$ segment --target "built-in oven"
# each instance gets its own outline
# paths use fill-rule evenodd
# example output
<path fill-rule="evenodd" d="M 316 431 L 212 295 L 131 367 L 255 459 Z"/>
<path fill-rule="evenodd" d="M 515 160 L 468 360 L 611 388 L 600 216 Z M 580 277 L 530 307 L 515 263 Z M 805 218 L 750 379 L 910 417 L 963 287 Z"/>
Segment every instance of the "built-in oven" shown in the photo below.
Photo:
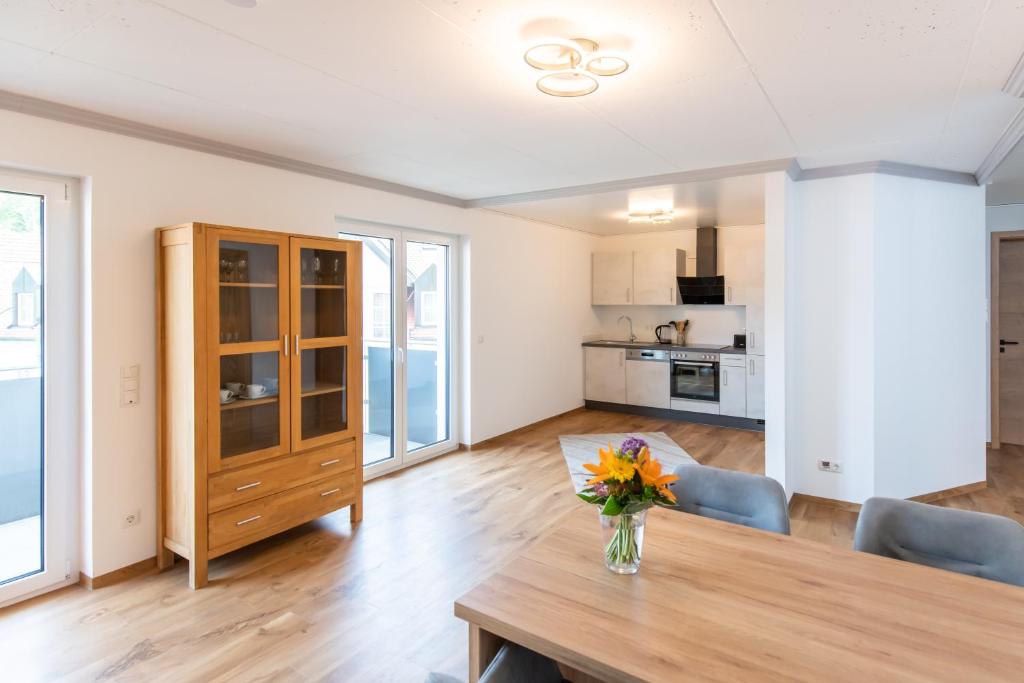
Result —
<path fill-rule="evenodd" d="M 684 351 L 674 351 L 671 355 L 671 397 L 675 398 L 718 403 L 720 399 L 719 370 L 719 354 L 715 353 Z"/>

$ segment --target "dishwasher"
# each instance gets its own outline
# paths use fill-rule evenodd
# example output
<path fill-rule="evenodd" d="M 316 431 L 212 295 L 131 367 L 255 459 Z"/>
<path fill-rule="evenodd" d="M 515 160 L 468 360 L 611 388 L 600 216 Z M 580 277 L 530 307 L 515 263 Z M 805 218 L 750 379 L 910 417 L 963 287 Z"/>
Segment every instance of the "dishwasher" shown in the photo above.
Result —
<path fill-rule="evenodd" d="M 635 349 L 627 351 L 626 366 L 626 403 L 630 405 L 669 409 L 670 405 L 671 384 L 670 355 L 668 351 L 660 350 Z"/>

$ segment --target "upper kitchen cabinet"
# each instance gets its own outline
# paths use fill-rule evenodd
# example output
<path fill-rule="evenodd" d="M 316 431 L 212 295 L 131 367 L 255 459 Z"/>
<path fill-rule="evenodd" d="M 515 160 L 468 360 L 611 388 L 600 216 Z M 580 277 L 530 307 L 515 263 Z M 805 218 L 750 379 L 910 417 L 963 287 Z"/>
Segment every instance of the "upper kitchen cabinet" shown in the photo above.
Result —
<path fill-rule="evenodd" d="M 686 275 L 686 252 L 678 249 L 660 249 L 656 250 L 635 251 L 635 303 L 643 305 L 675 305 L 679 303 L 679 290 L 677 278 Z"/>
<path fill-rule="evenodd" d="M 747 354 L 763 355 L 764 323 L 764 229 L 760 226 L 748 227 L 720 228 L 718 232 L 719 271 L 724 274 L 726 287 L 725 300 L 726 305 L 742 305 L 746 307 Z"/>
<path fill-rule="evenodd" d="M 634 258 L 632 252 L 610 252 L 606 253 L 593 253 L 592 258 L 592 305 L 627 305 L 633 303 L 634 280 Z"/>
<path fill-rule="evenodd" d="M 686 263 L 686 251 L 671 248 L 628 252 L 593 253 L 592 290 L 592 305 L 678 305 L 678 286 L 676 278 L 685 275 Z"/>

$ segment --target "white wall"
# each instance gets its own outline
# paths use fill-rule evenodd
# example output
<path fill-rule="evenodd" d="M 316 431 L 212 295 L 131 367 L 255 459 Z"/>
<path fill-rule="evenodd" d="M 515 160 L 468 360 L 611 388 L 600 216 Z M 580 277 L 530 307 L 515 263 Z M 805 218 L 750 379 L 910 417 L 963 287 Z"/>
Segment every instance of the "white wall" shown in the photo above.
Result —
<path fill-rule="evenodd" d="M 983 188 L 868 174 L 801 182 L 789 205 L 797 217 L 786 246 L 786 359 L 790 369 L 785 390 L 787 490 L 857 503 L 874 494 L 903 498 L 985 480 L 985 241 Z M 823 473 L 815 468 L 818 459 L 842 460 L 843 473 Z"/>
<path fill-rule="evenodd" d="M 832 499 L 860 501 L 871 495 L 873 484 L 874 347 L 871 341 L 873 333 L 873 201 L 874 175 L 857 175 L 800 183 L 793 248 L 787 263 L 794 278 L 790 283 L 786 336 L 790 342 L 788 362 L 794 383 L 787 396 L 786 411 L 793 423 L 787 441 L 792 490 Z M 820 472 L 815 464 L 818 459 L 841 460 L 846 471 L 841 475 Z"/>
<path fill-rule="evenodd" d="M 986 480 L 986 265 L 984 188 L 881 175 L 876 177 L 875 308 L 876 495 L 903 498 Z"/>
<path fill-rule="evenodd" d="M 651 341 L 655 340 L 654 328 L 669 321 L 689 319 L 691 323 L 686 342 L 694 344 L 727 345 L 732 343 L 734 334 L 745 332 L 745 306 L 596 306 L 593 311 L 599 322 L 599 333 L 602 338 L 625 339 L 628 335 L 628 324 L 617 322 L 620 316 L 627 315 L 632 318 L 635 333 L 640 340 Z M 683 249 L 687 254 L 687 273 L 696 273 L 696 228 L 669 231 L 602 237 L 596 239 L 595 251 L 609 252 L 667 248 Z M 742 230 L 762 230 L 763 225 L 719 228 L 723 232 Z M 722 252 L 719 257 L 721 267 Z"/>
<path fill-rule="evenodd" d="M 83 236 L 88 249 L 92 306 L 85 321 L 91 353 L 86 363 L 85 430 L 89 437 L 82 506 L 84 531 L 83 570 L 94 577 L 155 555 L 154 270 L 153 228 L 191 220 L 334 236 L 337 215 L 469 237 L 471 257 L 464 288 L 473 293 L 465 338 L 463 386 L 470 388 L 462 437 L 474 442 L 582 405 L 582 358 L 579 335 L 599 328 L 589 305 L 589 261 L 594 238 L 485 211 L 469 211 L 3 111 L 0 115 L 0 166 L 84 177 L 91 188 L 91 231 Z M 122 408 L 117 400 L 120 365 L 141 363 L 141 405 Z M 132 509 L 142 510 L 142 524 L 122 530 L 121 516 Z"/>

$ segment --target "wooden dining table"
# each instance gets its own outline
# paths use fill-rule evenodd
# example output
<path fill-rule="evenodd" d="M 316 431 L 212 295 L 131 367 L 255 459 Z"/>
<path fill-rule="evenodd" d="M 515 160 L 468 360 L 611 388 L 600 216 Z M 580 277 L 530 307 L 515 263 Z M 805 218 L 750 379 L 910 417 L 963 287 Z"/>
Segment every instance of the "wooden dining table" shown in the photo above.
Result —
<path fill-rule="evenodd" d="M 469 623 L 469 683 L 475 683 L 503 643 L 509 640 L 558 661 L 569 681 L 751 681 L 774 680 L 833 681 L 1024 681 L 1024 588 L 894 560 L 663 509 L 649 511 L 640 572 L 633 576 L 612 574 L 605 568 L 597 511 L 582 504 L 551 531 L 455 602 L 455 615 Z"/>

